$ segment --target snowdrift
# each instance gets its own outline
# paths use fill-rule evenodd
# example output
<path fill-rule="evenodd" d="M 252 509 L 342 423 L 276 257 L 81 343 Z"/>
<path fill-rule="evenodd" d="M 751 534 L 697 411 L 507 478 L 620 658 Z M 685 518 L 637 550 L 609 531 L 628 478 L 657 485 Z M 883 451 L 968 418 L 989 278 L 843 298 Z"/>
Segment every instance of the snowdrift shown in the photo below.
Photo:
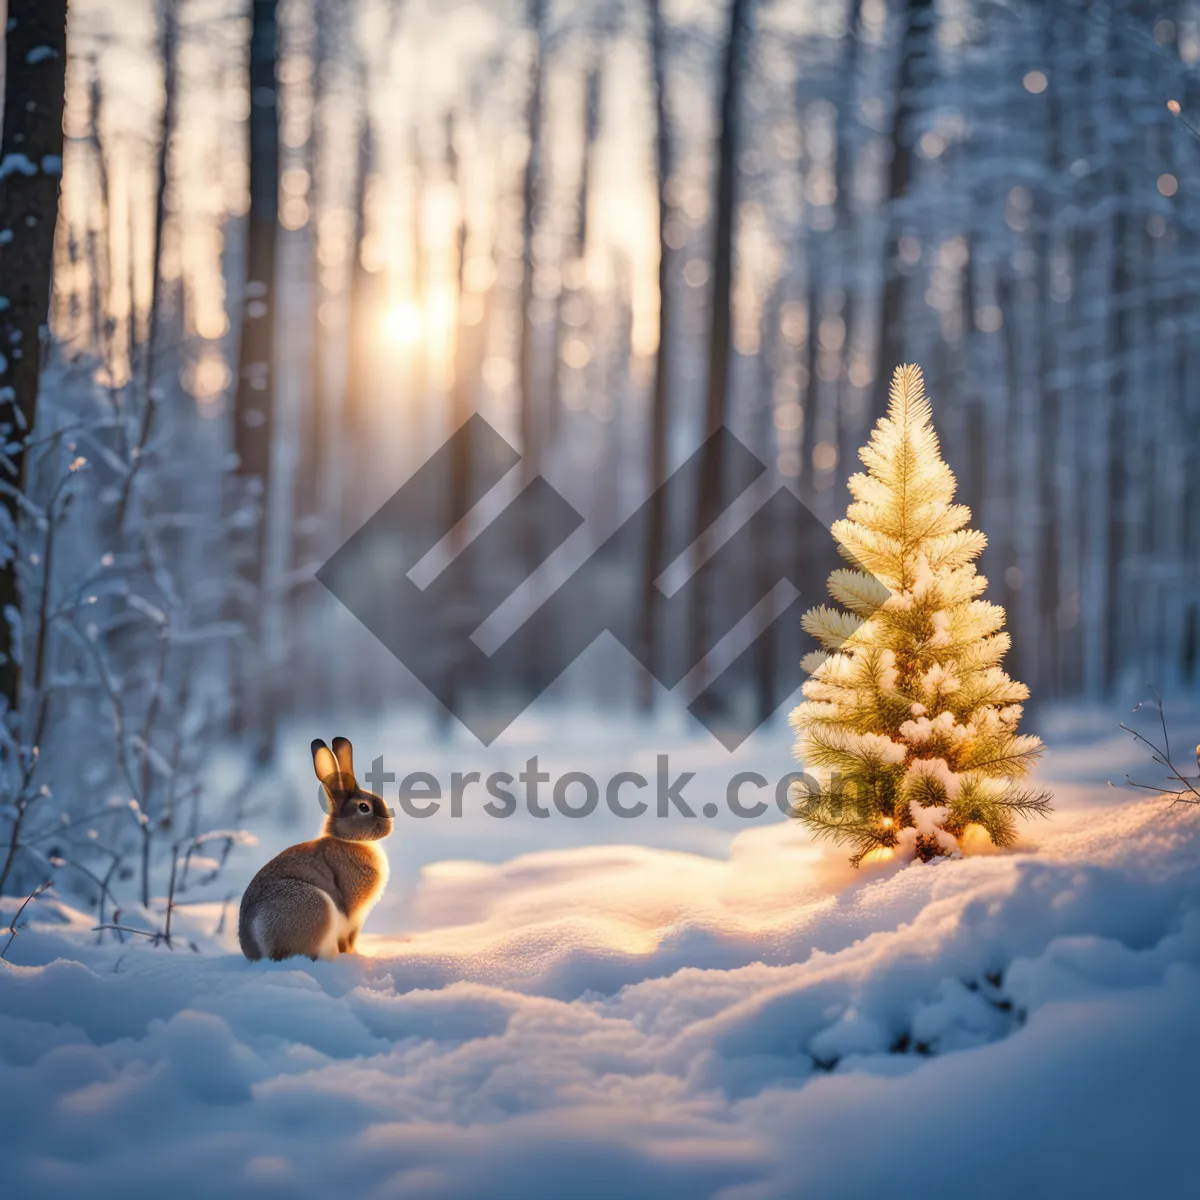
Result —
<path fill-rule="evenodd" d="M 1192 1190 L 1190 1148 L 1200 1124 L 1200 1048 L 1200 810 L 1151 800 L 1061 818 L 1039 829 L 1036 850 L 853 875 L 787 825 L 759 827 L 737 837 L 727 860 L 623 846 L 543 851 L 498 864 L 440 863 L 425 869 L 415 900 L 419 928 L 401 938 L 364 938 L 365 954 L 326 963 L 249 964 L 219 941 L 196 934 L 202 952 L 94 942 L 93 918 L 43 896 L 0 972 L 0 1098 L 6 1195 L 529 1197 L 841 1197 L 1180 1196 Z"/>

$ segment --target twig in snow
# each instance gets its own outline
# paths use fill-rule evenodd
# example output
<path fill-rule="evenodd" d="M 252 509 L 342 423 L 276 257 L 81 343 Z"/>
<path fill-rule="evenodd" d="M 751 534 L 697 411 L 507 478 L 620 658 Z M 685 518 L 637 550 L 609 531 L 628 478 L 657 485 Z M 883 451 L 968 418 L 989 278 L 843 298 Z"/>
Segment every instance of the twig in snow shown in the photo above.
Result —
<path fill-rule="evenodd" d="M 224 933 L 229 906 L 234 897 L 235 893 L 230 892 L 226 895 L 222 902 L 219 920 L 213 934 L 214 937 L 221 937 Z"/>
<path fill-rule="evenodd" d="M 12 943 L 19 931 L 18 923 L 26 907 L 37 897 L 52 886 L 53 880 L 46 880 L 27 896 L 16 912 L 9 926 L 9 938 L 0 954 L 0 961 L 5 958 Z"/>
<path fill-rule="evenodd" d="M 174 950 L 175 945 L 164 931 L 147 930 L 114 923 L 94 927 L 93 931 L 98 932 L 104 930 L 117 930 L 128 933 L 136 934 L 150 938 L 153 945 L 166 944 L 169 949 Z M 199 948 L 193 941 L 188 941 L 187 945 L 194 952 L 199 953 Z"/>
<path fill-rule="evenodd" d="M 1149 748 L 1153 761 L 1166 768 L 1169 776 L 1182 786 L 1178 789 L 1162 788 L 1132 780 L 1129 775 L 1125 775 L 1127 785 L 1157 794 L 1166 794 L 1175 797 L 1175 803 L 1200 804 L 1200 789 L 1196 786 L 1200 781 L 1200 775 L 1192 777 L 1184 776 L 1172 759 L 1162 699 L 1152 685 L 1150 689 L 1154 697 L 1154 704 L 1159 714 L 1163 740 L 1161 748 L 1139 732 L 1121 722 L 1120 727 L 1128 732 L 1139 742 Z M 1200 745 L 1197 749 L 1197 764 L 1200 769 Z M 1146 702 L 1142 701 L 1132 711 L 1137 712 Z"/>

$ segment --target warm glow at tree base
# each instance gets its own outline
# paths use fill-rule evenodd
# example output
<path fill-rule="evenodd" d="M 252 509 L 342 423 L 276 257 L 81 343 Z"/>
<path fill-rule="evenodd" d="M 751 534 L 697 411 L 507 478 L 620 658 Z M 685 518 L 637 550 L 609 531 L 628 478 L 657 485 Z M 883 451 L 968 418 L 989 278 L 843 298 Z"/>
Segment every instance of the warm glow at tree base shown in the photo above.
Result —
<path fill-rule="evenodd" d="M 988 584 L 973 566 L 987 539 L 968 527 L 970 509 L 952 503 L 956 482 L 940 451 L 920 370 L 907 365 L 895 370 L 888 411 L 859 455 L 868 469 L 848 480 L 854 502 L 832 531 L 851 567 L 831 573 L 828 591 L 844 608 L 816 607 L 803 617 L 803 627 L 824 647 L 803 660 L 812 676 L 803 688 L 806 699 L 791 713 L 797 756 L 820 785 L 814 790 L 793 784 L 793 811 L 816 835 L 852 845 L 854 865 L 889 857 L 928 860 L 977 848 L 982 837 L 992 846 L 1011 845 L 1017 838 L 1016 817 L 1049 812 L 1050 794 L 1019 784 L 1042 749 L 1040 739 L 1015 732 L 1029 691 L 998 666 L 1010 645 L 1003 608 L 979 599 Z"/>

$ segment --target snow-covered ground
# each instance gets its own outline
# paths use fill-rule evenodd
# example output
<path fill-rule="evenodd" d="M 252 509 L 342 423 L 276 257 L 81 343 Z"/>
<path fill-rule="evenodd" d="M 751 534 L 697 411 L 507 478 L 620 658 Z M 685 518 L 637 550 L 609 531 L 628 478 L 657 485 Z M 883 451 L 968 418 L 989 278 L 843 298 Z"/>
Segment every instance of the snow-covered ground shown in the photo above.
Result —
<path fill-rule="evenodd" d="M 463 817 L 404 821 L 389 846 L 395 879 L 355 955 L 329 963 L 248 964 L 236 952 L 218 900 L 185 908 L 181 920 L 202 951 L 94 941 L 93 918 L 49 894 L 35 901 L 0 973 L 0 1113 L 3 1195 L 529 1197 L 939 1197 L 1184 1196 L 1194 1189 L 1193 1141 L 1200 1126 L 1200 810 L 1105 786 L 1146 759 L 1114 726 L 1120 712 L 1048 714 L 1040 727 L 1051 745 L 1040 777 L 1057 789 L 1059 813 L 1029 829 L 1021 852 L 856 873 L 773 811 L 746 822 L 725 810 L 723 781 L 739 769 L 781 774 L 790 767 L 780 729 L 762 731 L 734 756 L 680 728 L 580 717 L 523 721 L 486 754 L 454 736 L 440 742 L 418 721 L 294 734 L 300 825 L 261 822 L 262 844 L 238 853 L 217 891 L 236 889 L 277 846 L 307 835 L 320 817 L 304 744 L 314 734 L 350 733 L 363 769 L 380 752 L 389 771 L 510 770 L 537 752 L 550 773 L 652 769 L 667 746 L 674 771 L 695 771 L 689 802 L 720 801 L 716 818 L 489 818 L 465 800 Z"/>

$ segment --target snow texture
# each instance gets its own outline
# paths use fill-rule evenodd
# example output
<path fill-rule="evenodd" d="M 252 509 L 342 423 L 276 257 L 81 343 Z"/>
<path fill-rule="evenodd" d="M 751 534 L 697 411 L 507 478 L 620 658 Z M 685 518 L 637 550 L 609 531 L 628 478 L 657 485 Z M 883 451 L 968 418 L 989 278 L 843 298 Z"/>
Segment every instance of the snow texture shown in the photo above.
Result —
<path fill-rule="evenodd" d="M 1200 809 L 1120 797 L 1099 785 L 1093 801 L 1031 828 L 1022 851 L 853 873 L 793 824 L 758 824 L 734 837 L 723 857 L 628 845 L 555 847 L 495 862 L 429 862 L 407 904 L 406 933 L 376 919 L 358 954 L 320 963 L 249 964 L 213 932 L 217 906 L 183 910 L 201 954 L 134 943 L 94 945 L 93 918 L 49 894 L 35 901 L 0 973 L 0 1122 L 5 1130 L 5 1195 L 122 1196 L 674 1197 L 749 1200 L 794 1196 L 1108 1197 L 1188 1195 L 1200 1102 L 1195 1016 L 1200 1009 Z M 20 901 L 4 900 L 5 925 Z"/>

